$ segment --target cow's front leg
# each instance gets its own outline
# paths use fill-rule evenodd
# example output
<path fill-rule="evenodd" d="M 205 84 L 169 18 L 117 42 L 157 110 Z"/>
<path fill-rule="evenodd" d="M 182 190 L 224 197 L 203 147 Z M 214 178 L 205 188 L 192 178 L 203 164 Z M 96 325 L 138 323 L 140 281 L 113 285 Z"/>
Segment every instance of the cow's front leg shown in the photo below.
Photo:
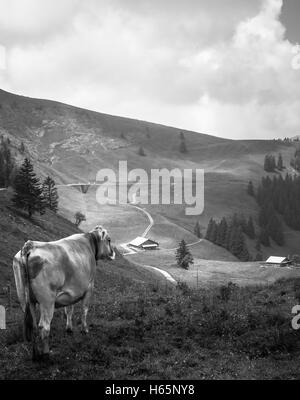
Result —
<path fill-rule="evenodd" d="M 74 333 L 73 332 L 73 329 L 72 318 L 74 310 L 74 306 L 72 305 L 73 306 L 65 307 L 64 309 L 67 320 L 66 327 L 66 332 L 70 334 Z"/>
<path fill-rule="evenodd" d="M 93 291 L 93 286 L 92 283 L 89 287 L 87 292 L 82 302 L 82 332 L 86 334 L 89 332 L 88 326 L 87 323 L 87 316 L 89 308 L 89 305 L 92 297 Z"/>
<path fill-rule="evenodd" d="M 52 304 L 44 305 L 40 304 L 40 320 L 38 325 L 39 329 L 39 335 L 41 342 L 40 358 L 47 360 L 49 357 L 49 339 L 51 322 L 53 317 L 54 311 L 54 303 Z"/>

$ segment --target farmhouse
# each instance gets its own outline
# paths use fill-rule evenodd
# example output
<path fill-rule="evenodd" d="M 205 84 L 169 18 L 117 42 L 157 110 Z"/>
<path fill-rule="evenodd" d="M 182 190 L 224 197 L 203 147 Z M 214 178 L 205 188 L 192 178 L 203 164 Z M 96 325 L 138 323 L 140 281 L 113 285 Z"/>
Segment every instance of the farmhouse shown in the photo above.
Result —
<path fill-rule="evenodd" d="M 278 257 L 272 256 L 268 258 L 265 263 L 268 265 L 283 266 L 290 265 L 291 263 L 291 262 L 288 258 L 284 257 Z"/>
<path fill-rule="evenodd" d="M 130 242 L 129 245 L 131 247 L 138 248 L 144 250 L 154 250 L 158 249 L 159 245 L 158 243 L 150 239 L 142 237 L 137 237 L 137 238 Z"/>

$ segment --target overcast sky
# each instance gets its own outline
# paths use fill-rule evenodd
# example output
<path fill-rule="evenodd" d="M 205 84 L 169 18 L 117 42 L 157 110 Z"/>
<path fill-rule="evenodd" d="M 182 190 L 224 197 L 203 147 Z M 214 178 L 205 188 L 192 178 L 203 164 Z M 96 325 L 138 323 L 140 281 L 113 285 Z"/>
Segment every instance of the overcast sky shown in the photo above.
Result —
<path fill-rule="evenodd" d="M 267 138 L 292 136 L 300 133 L 300 56 L 298 64 L 295 45 L 300 39 L 300 0 L 266 0 L 59 0 L 0 0 L 0 58 L 6 48 L 6 69 L 0 68 L 0 88 L 27 96 L 52 99 L 101 112 L 130 117 L 230 138 Z"/>

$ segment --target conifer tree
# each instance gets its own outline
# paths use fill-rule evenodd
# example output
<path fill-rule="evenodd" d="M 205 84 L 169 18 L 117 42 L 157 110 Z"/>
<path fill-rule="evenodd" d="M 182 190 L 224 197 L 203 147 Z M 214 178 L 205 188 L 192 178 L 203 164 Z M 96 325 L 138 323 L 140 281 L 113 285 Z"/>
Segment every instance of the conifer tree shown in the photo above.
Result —
<path fill-rule="evenodd" d="M 26 149 L 25 150 L 25 146 L 23 142 L 21 142 L 20 149 L 19 149 L 21 154 L 24 154 Z"/>
<path fill-rule="evenodd" d="M 43 196 L 44 206 L 48 208 L 56 213 L 58 209 L 58 201 L 59 197 L 57 191 L 54 180 L 50 177 L 48 176 L 43 182 L 42 188 Z"/>
<path fill-rule="evenodd" d="M 180 134 L 180 140 L 181 140 L 179 148 L 180 153 L 186 153 L 188 152 L 186 144 L 186 140 L 184 135 L 182 131 Z"/>
<path fill-rule="evenodd" d="M 247 223 L 246 233 L 247 235 L 250 239 L 254 239 L 255 237 L 255 232 L 254 225 L 253 221 L 252 216 L 250 216 Z"/>
<path fill-rule="evenodd" d="M 267 231 L 265 230 L 267 229 L 262 229 L 259 235 L 259 239 L 260 243 L 266 247 L 269 247 L 270 245 L 269 235 Z"/>
<path fill-rule="evenodd" d="M 231 253 L 243 261 L 248 261 L 249 259 L 249 253 L 247 249 L 241 226 L 233 226 L 233 228 L 229 251 L 230 249 Z"/>
<path fill-rule="evenodd" d="M 222 219 L 218 227 L 217 232 L 216 244 L 223 247 L 226 247 L 226 239 L 227 231 L 228 227 L 227 222 L 225 218 L 222 218 Z"/>
<path fill-rule="evenodd" d="M 256 242 L 255 248 L 260 254 L 261 250 L 261 244 L 259 238 L 258 238 Z"/>
<path fill-rule="evenodd" d="M 258 252 L 256 255 L 254 262 L 255 261 L 263 261 L 263 257 L 262 253 Z"/>
<path fill-rule="evenodd" d="M 214 222 L 213 218 L 211 218 L 208 225 L 205 238 L 206 240 L 211 241 L 212 235 L 212 231 Z"/>
<path fill-rule="evenodd" d="M 143 157 L 146 156 L 145 152 L 143 147 L 141 146 L 138 151 L 138 154 Z"/>
<path fill-rule="evenodd" d="M 276 168 L 276 161 L 274 156 L 269 154 L 265 156 L 264 164 L 264 168 L 266 172 L 274 172 L 274 171 Z"/>
<path fill-rule="evenodd" d="M 26 158 L 23 163 L 16 176 L 14 185 L 15 191 L 13 198 L 13 201 L 16 207 L 25 210 L 30 218 L 35 212 L 39 212 L 42 214 L 44 209 L 43 202 L 42 189 L 39 180 L 34 172 L 33 166 L 30 161 L 30 160 Z"/>
<path fill-rule="evenodd" d="M 8 187 L 12 182 L 11 175 L 15 168 L 15 163 L 11 153 L 9 143 L 9 139 L 4 140 L 4 137 L 1 138 L 0 149 L 0 187 Z"/>
<path fill-rule="evenodd" d="M 78 228 L 79 226 L 82 222 L 86 221 L 86 218 L 84 214 L 80 212 L 76 212 L 74 216 L 75 220 L 75 224 Z"/>
<path fill-rule="evenodd" d="M 176 255 L 177 265 L 182 268 L 187 270 L 188 268 L 189 270 L 189 266 L 194 263 L 192 254 L 191 253 L 184 240 L 182 240 L 179 244 L 179 246 L 176 251 Z"/>
<path fill-rule="evenodd" d="M 280 171 L 282 171 L 284 167 L 283 162 L 282 154 L 280 153 L 279 152 L 277 164 L 277 169 Z"/>
<path fill-rule="evenodd" d="M 194 233 L 198 238 L 202 238 L 201 229 L 199 222 L 198 220 L 197 222 L 194 229 Z"/>

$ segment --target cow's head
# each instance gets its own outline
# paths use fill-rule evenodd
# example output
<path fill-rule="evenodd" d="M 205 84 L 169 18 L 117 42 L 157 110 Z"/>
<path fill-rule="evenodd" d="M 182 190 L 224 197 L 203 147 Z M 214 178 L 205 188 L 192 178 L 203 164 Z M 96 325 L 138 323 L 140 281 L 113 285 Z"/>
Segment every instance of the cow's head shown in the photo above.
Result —
<path fill-rule="evenodd" d="M 96 259 L 107 258 L 109 258 L 113 260 L 115 259 L 115 252 L 112 247 L 111 244 L 111 240 L 106 229 L 105 229 L 101 226 L 97 226 L 89 233 L 92 233 L 96 239 Z"/>

